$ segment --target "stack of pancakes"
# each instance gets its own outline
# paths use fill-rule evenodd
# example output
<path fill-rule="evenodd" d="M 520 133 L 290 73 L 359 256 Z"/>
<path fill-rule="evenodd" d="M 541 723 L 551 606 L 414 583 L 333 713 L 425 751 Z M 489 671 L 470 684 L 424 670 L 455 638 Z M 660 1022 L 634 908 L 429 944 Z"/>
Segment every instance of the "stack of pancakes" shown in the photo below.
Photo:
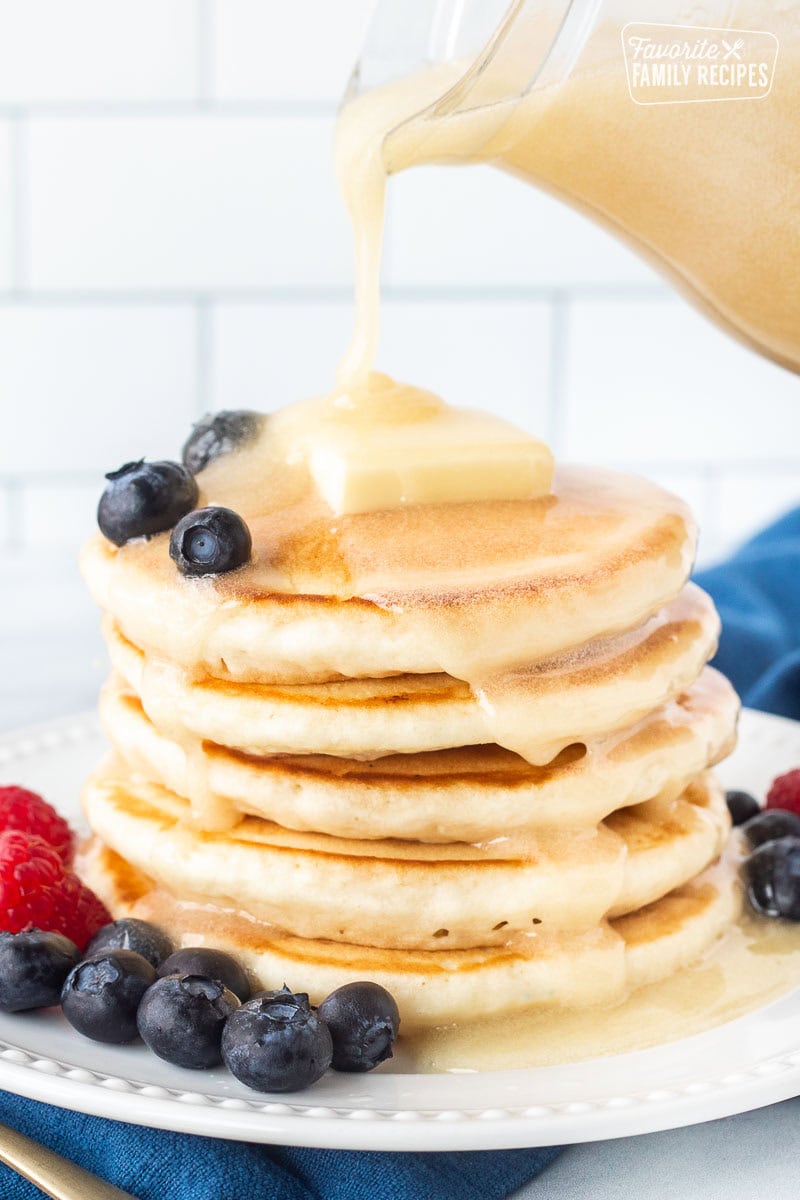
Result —
<path fill-rule="evenodd" d="M 653 485 L 623 475 L 572 468 L 557 471 L 553 494 L 540 500 L 430 504 L 336 518 L 324 507 L 300 469 L 277 461 L 265 437 L 211 463 L 198 477 L 202 504 L 223 504 L 240 512 L 253 536 L 253 560 L 239 571 L 195 580 L 180 575 L 168 554 L 168 533 L 117 548 L 98 536 L 84 551 L 83 570 L 101 608 L 113 669 L 100 710 L 114 752 L 87 784 L 84 803 L 93 834 L 83 871 L 114 913 L 158 921 L 179 943 L 214 945 L 236 953 L 263 985 L 303 988 L 316 1000 L 347 980 L 368 978 L 384 984 L 398 999 L 405 1027 L 465 1020 L 541 1005 L 580 1006 L 619 1000 L 632 988 L 667 975 L 703 952 L 735 917 L 739 903 L 733 863 L 719 857 L 730 829 L 726 803 L 709 770 L 733 745 L 738 702 L 728 683 L 706 664 L 714 653 L 719 624 L 711 600 L 686 581 L 694 553 L 695 527 L 681 503 Z"/>

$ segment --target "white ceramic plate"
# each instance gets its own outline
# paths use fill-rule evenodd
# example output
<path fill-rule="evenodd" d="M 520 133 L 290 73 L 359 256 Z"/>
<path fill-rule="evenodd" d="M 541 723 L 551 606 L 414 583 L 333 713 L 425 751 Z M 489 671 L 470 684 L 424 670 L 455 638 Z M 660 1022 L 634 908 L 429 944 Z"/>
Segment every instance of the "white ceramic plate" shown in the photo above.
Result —
<path fill-rule="evenodd" d="M 325 1147 L 380 1150 L 442 1150 L 522 1147 L 603 1139 L 656 1131 L 738 1113 L 800 1094 L 800 992 L 800 988 L 765 1008 L 700 1035 L 641 1052 L 558 1067 L 491 1072 L 429 1075 L 404 1073 L 390 1062 L 369 1076 L 329 1074 L 309 1091 L 271 1099 L 247 1090 L 222 1069 L 197 1073 L 168 1066 L 141 1046 L 109 1047 L 83 1039 L 54 1011 L 30 1015 L 0 1015 L 0 1088 L 75 1110 L 166 1129 L 245 1140 Z M 77 799 L 81 782 L 103 751 L 103 740 L 93 716 L 64 720 L 0 738 L 0 782 L 19 782 L 41 790 L 74 822 L 80 822 Z M 762 793 L 775 774 L 800 764 L 800 723 L 746 711 L 742 717 L 740 747 L 720 772 L 725 783 Z"/>

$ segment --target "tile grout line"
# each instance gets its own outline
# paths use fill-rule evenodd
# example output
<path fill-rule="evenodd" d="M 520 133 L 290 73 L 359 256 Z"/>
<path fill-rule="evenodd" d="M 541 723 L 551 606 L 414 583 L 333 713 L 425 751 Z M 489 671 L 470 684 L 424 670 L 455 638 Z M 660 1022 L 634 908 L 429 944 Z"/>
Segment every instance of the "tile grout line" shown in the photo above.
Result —
<path fill-rule="evenodd" d="M 13 548 L 11 539 L 12 521 L 12 501 L 7 484 L 0 477 L 0 552 L 10 552 Z M 3 515 L 6 521 L 1 520 Z"/>
<path fill-rule="evenodd" d="M 25 293 L 25 304 L 56 306 L 153 304 L 163 306 L 173 304 L 195 304 L 204 300 L 215 303 L 254 304 L 284 303 L 301 305 L 310 302 L 343 304 L 352 302 L 352 283 L 330 285 L 292 284 L 244 288 L 229 287 L 189 289 L 183 288 L 107 288 L 43 289 Z M 408 286 L 385 283 L 381 293 L 387 302 L 432 302 L 470 305 L 491 302 L 518 303 L 545 302 L 606 298 L 611 301 L 636 300 L 640 302 L 657 301 L 664 299 L 663 290 L 657 285 L 630 286 L 608 284 L 558 287 L 553 285 L 508 286 L 500 285 L 436 286 Z M 0 306 L 19 302 L 20 298 L 11 290 L 0 290 Z M 388 265 L 390 274 L 391 256 Z"/>
<path fill-rule="evenodd" d="M 548 419 L 546 438 L 557 460 L 563 456 L 567 425 L 566 402 L 566 376 L 570 318 L 570 302 L 568 297 L 556 291 L 551 297 L 551 312 Z"/>
<path fill-rule="evenodd" d="M 214 335 L 213 306 L 209 300 L 200 300 L 195 307 L 195 411 L 198 418 L 213 410 L 213 339 Z"/>
<path fill-rule="evenodd" d="M 707 462 L 702 470 L 703 490 L 703 500 L 707 524 L 705 530 L 701 530 L 701 538 L 704 532 L 709 551 L 712 557 L 718 553 L 721 536 L 721 526 L 719 509 L 720 479 L 721 474 L 714 462 Z"/>
<path fill-rule="evenodd" d="M 217 99 L 210 92 L 173 100 L 92 100 L 32 101 L 21 104 L 0 102 L 0 118 L 12 118 L 22 110 L 33 119 L 118 119 L 137 118 L 153 120 L 181 117 L 192 118 L 207 115 L 210 110 L 220 118 L 287 119 L 302 119 L 313 118 L 334 120 L 338 107 L 338 101 L 293 99 L 280 97 L 260 99 Z M 211 45 L 205 45 L 199 28 L 195 59 L 195 89 L 213 88 L 213 67 Z"/>
<path fill-rule="evenodd" d="M 196 42 L 195 65 L 195 81 L 197 102 L 204 107 L 210 105 L 213 99 L 215 82 L 214 59 L 214 25 L 212 7 L 212 0 L 195 0 Z"/>
<path fill-rule="evenodd" d="M 0 472 L 0 488 L 22 488 L 55 487 L 74 488 L 97 484 L 102 479 L 104 467 L 94 470 L 78 469 L 74 471 L 62 470 L 25 471 L 20 473 Z"/>
<path fill-rule="evenodd" d="M 19 551 L 25 549 L 24 512 L 24 502 L 23 485 L 21 479 L 7 481 L 5 486 L 8 520 L 8 530 L 5 542 L 6 548 L 11 551 Z"/>
<path fill-rule="evenodd" d="M 27 115 L 18 110 L 12 118 L 10 134 L 11 140 L 12 214 L 12 297 L 16 298 L 27 289 L 29 279 L 30 188 L 29 165 L 29 127 Z"/>

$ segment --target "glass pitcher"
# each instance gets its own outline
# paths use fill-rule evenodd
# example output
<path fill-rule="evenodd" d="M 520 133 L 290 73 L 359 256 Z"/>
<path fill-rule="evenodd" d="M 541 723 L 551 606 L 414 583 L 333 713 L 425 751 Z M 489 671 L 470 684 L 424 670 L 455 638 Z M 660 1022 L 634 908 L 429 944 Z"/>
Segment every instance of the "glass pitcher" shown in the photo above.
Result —
<path fill-rule="evenodd" d="M 345 101 L 365 90 L 391 86 L 417 75 L 428 82 L 419 92 L 425 103 L 390 129 L 383 141 L 383 162 L 389 173 L 416 162 L 489 162 L 547 190 L 585 212 L 634 246 L 723 327 L 780 364 L 800 372 L 800 4 L 794 3 L 683 3 L 673 0 L 473 0 L 381 0 Z"/>

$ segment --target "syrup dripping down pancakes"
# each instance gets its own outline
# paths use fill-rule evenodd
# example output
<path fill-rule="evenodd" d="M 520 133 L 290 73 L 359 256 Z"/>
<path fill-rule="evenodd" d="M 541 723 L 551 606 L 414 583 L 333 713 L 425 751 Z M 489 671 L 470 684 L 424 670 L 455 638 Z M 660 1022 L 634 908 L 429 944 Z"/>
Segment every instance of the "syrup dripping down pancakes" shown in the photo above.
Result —
<path fill-rule="evenodd" d="M 264 987 L 296 978 L 315 1000 L 350 978 L 374 978 L 396 993 L 407 1027 L 478 1018 L 524 1007 L 607 1003 L 696 959 L 735 918 L 739 904 L 735 865 L 723 856 L 730 818 L 710 768 L 733 747 L 738 703 L 728 683 L 707 665 L 715 650 L 719 623 L 709 598 L 688 582 L 696 530 L 683 504 L 653 484 L 618 474 L 572 467 L 557 469 L 552 494 L 532 500 L 424 504 L 335 517 L 316 494 L 302 466 L 277 462 L 267 420 L 257 440 L 214 461 L 198 475 L 200 503 L 228 505 L 244 517 L 254 538 L 251 562 L 228 575 L 186 579 L 168 558 L 169 533 L 115 547 L 98 535 L 84 551 L 83 570 L 101 608 L 113 669 L 100 709 L 114 752 L 87 784 L 84 803 L 95 836 L 84 863 L 89 880 L 116 913 L 155 917 L 178 941 L 220 945 L 239 954 Z"/>

